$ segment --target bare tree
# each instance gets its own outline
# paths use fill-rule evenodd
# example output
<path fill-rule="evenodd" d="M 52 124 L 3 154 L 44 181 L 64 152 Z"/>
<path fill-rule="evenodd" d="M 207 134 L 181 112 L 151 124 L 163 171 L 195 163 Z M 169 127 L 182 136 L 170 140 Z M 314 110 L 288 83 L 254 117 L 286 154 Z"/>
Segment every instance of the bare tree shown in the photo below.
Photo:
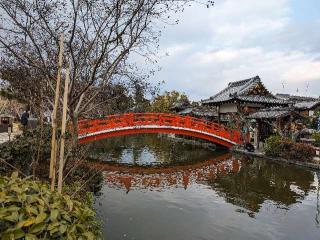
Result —
<path fill-rule="evenodd" d="M 42 111 L 49 111 L 46 109 L 47 105 L 43 104 L 44 98 L 45 98 L 51 101 L 52 96 L 45 81 L 42 81 L 41 75 L 38 75 L 36 70 L 23 66 L 19 66 L 11 64 L 0 65 L 0 77 L 6 80 L 6 83 L 10 83 L 2 86 L 4 92 L 7 92 L 10 96 L 10 98 L 17 100 L 24 103 L 29 107 L 36 116 L 40 116 Z M 19 115 L 19 112 L 16 113 Z"/>
<path fill-rule="evenodd" d="M 35 82 L 31 83 L 27 81 L 22 83 L 46 89 L 43 99 L 43 104 L 50 107 L 55 89 L 55 83 L 59 45 L 58 40 L 60 34 L 65 33 L 65 58 L 70 64 L 71 71 L 70 78 L 70 87 L 68 97 L 68 113 L 75 127 L 73 134 L 77 137 L 77 122 L 79 117 L 89 107 L 94 108 L 93 104 L 98 95 L 107 89 L 110 82 L 116 81 L 127 76 L 128 58 L 131 53 L 147 56 L 151 55 L 152 47 L 157 45 L 159 32 L 153 30 L 152 25 L 157 21 L 165 21 L 169 18 L 172 11 L 181 11 L 186 3 L 200 1 L 185 0 L 181 1 L 171 0 L 2 0 L 0 4 L 0 43 L 3 66 L 13 66 L 26 69 L 29 77 Z M 212 1 L 206 2 L 211 5 Z M 96 101 L 97 105 L 102 104 Z"/>

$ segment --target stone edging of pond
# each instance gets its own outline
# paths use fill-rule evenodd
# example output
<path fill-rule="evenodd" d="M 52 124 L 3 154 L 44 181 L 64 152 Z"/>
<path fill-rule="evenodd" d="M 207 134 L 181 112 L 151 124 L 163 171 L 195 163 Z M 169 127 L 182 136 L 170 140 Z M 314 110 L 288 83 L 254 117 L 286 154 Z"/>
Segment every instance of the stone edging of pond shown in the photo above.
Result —
<path fill-rule="evenodd" d="M 262 158 L 273 161 L 278 162 L 295 165 L 304 167 L 316 170 L 320 170 L 320 164 L 307 162 L 297 161 L 293 160 L 289 160 L 281 158 L 270 157 L 265 155 L 264 153 L 258 152 L 249 152 L 244 150 L 236 149 L 232 149 L 231 152 L 249 156 Z"/>

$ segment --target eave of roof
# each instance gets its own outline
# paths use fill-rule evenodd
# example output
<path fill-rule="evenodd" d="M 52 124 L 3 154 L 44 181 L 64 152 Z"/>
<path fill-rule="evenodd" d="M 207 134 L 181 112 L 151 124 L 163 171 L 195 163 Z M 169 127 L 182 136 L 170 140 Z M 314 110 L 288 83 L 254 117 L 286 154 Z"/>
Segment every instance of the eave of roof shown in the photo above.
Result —
<path fill-rule="evenodd" d="M 294 95 L 279 93 L 275 94 L 275 97 L 281 99 L 295 103 L 304 102 L 310 102 L 319 101 L 319 97 L 318 99 L 313 97 L 303 96 Z"/>
<path fill-rule="evenodd" d="M 319 106 L 320 106 L 320 101 L 312 101 L 310 102 L 301 102 L 294 104 L 294 107 L 299 110 L 311 110 Z"/>
<path fill-rule="evenodd" d="M 275 119 L 277 118 L 291 116 L 291 115 L 300 116 L 298 113 L 291 109 L 285 108 L 273 108 L 269 109 L 264 109 L 257 112 L 253 113 L 246 117 L 249 119 Z"/>
<path fill-rule="evenodd" d="M 202 104 L 204 104 L 220 105 L 224 103 L 241 102 L 258 103 L 262 103 L 270 105 L 274 105 L 287 106 L 288 104 L 286 101 L 278 99 L 272 97 L 256 95 L 252 95 L 248 96 L 237 96 L 231 97 L 227 99 L 220 101 L 208 100 L 204 100 L 203 99 Z"/>
<path fill-rule="evenodd" d="M 183 110 L 178 112 L 178 114 L 185 115 L 189 114 L 197 116 L 213 117 L 218 116 L 218 113 L 213 109 L 209 109 L 201 107 L 196 107 L 192 108 L 187 108 Z"/>
<path fill-rule="evenodd" d="M 187 108 L 182 110 L 178 112 L 176 113 L 178 114 L 187 114 L 191 113 L 193 109 L 191 108 Z"/>

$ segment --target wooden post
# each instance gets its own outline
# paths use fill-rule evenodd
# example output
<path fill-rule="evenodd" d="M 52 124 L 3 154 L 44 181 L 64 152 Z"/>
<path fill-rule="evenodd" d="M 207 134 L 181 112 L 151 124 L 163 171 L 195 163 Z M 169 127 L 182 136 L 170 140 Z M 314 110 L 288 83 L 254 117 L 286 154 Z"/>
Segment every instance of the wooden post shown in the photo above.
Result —
<path fill-rule="evenodd" d="M 56 136 L 57 128 L 57 118 L 56 120 L 57 115 L 57 111 L 59 100 L 60 85 L 61 79 L 61 73 L 62 69 L 63 57 L 64 46 L 63 44 L 64 40 L 64 36 L 62 33 L 60 37 L 59 48 L 58 71 L 57 76 L 57 83 L 56 87 L 55 94 L 54 106 L 52 116 L 52 133 L 51 148 L 50 169 L 49 177 L 53 180 L 53 174 L 55 174 L 55 170 L 54 168 L 56 160 L 56 155 L 57 146 L 56 148 L 57 142 Z M 51 189 L 53 192 L 55 183 L 51 181 Z"/>
<path fill-rule="evenodd" d="M 258 151 L 259 149 L 260 133 L 260 124 L 259 120 L 257 120 L 256 125 L 254 129 L 254 145 L 256 150 Z"/>
<path fill-rule="evenodd" d="M 64 88 L 63 105 L 62 123 L 61 130 L 61 143 L 60 147 L 59 164 L 58 183 L 58 192 L 61 193 L 62 191 L 63 172 L 64 164 L 64 159 L 65 139 L 66 126 L 67 112 L 67 107 L 68 93 L 68 89 L 70 78 L 70 69 L 69 66 L 66 70 L 65 84 Z"/>
<path fill-rule="evenodd" d="M 53 164 L 51 183 L 51 191 L 54 191 L 55 187 L 56 177 L 56 160 L 55 161 L 54 159 Z M 57 142 L 56 142 L 54 146 L 54 149 L 51 151 L 54 151 L 55 155 L 54 153 L 54 156 L 56 159 L 57 148 L 58 145 Z M 54 140 L 56 141 L 58 140 Z"/>

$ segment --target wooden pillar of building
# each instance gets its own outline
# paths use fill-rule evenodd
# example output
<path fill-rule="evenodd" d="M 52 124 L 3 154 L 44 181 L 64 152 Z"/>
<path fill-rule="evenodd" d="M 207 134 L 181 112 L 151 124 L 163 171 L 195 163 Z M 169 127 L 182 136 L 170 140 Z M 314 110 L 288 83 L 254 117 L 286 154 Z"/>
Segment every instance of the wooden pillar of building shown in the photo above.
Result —
<path fill-rule="evenodd" d="M 261 125 L 259 120 L 257 120 L 254 130 L 254 146 L 256 150 L 259 150 L 260 133 L 260 125 Z"/>

